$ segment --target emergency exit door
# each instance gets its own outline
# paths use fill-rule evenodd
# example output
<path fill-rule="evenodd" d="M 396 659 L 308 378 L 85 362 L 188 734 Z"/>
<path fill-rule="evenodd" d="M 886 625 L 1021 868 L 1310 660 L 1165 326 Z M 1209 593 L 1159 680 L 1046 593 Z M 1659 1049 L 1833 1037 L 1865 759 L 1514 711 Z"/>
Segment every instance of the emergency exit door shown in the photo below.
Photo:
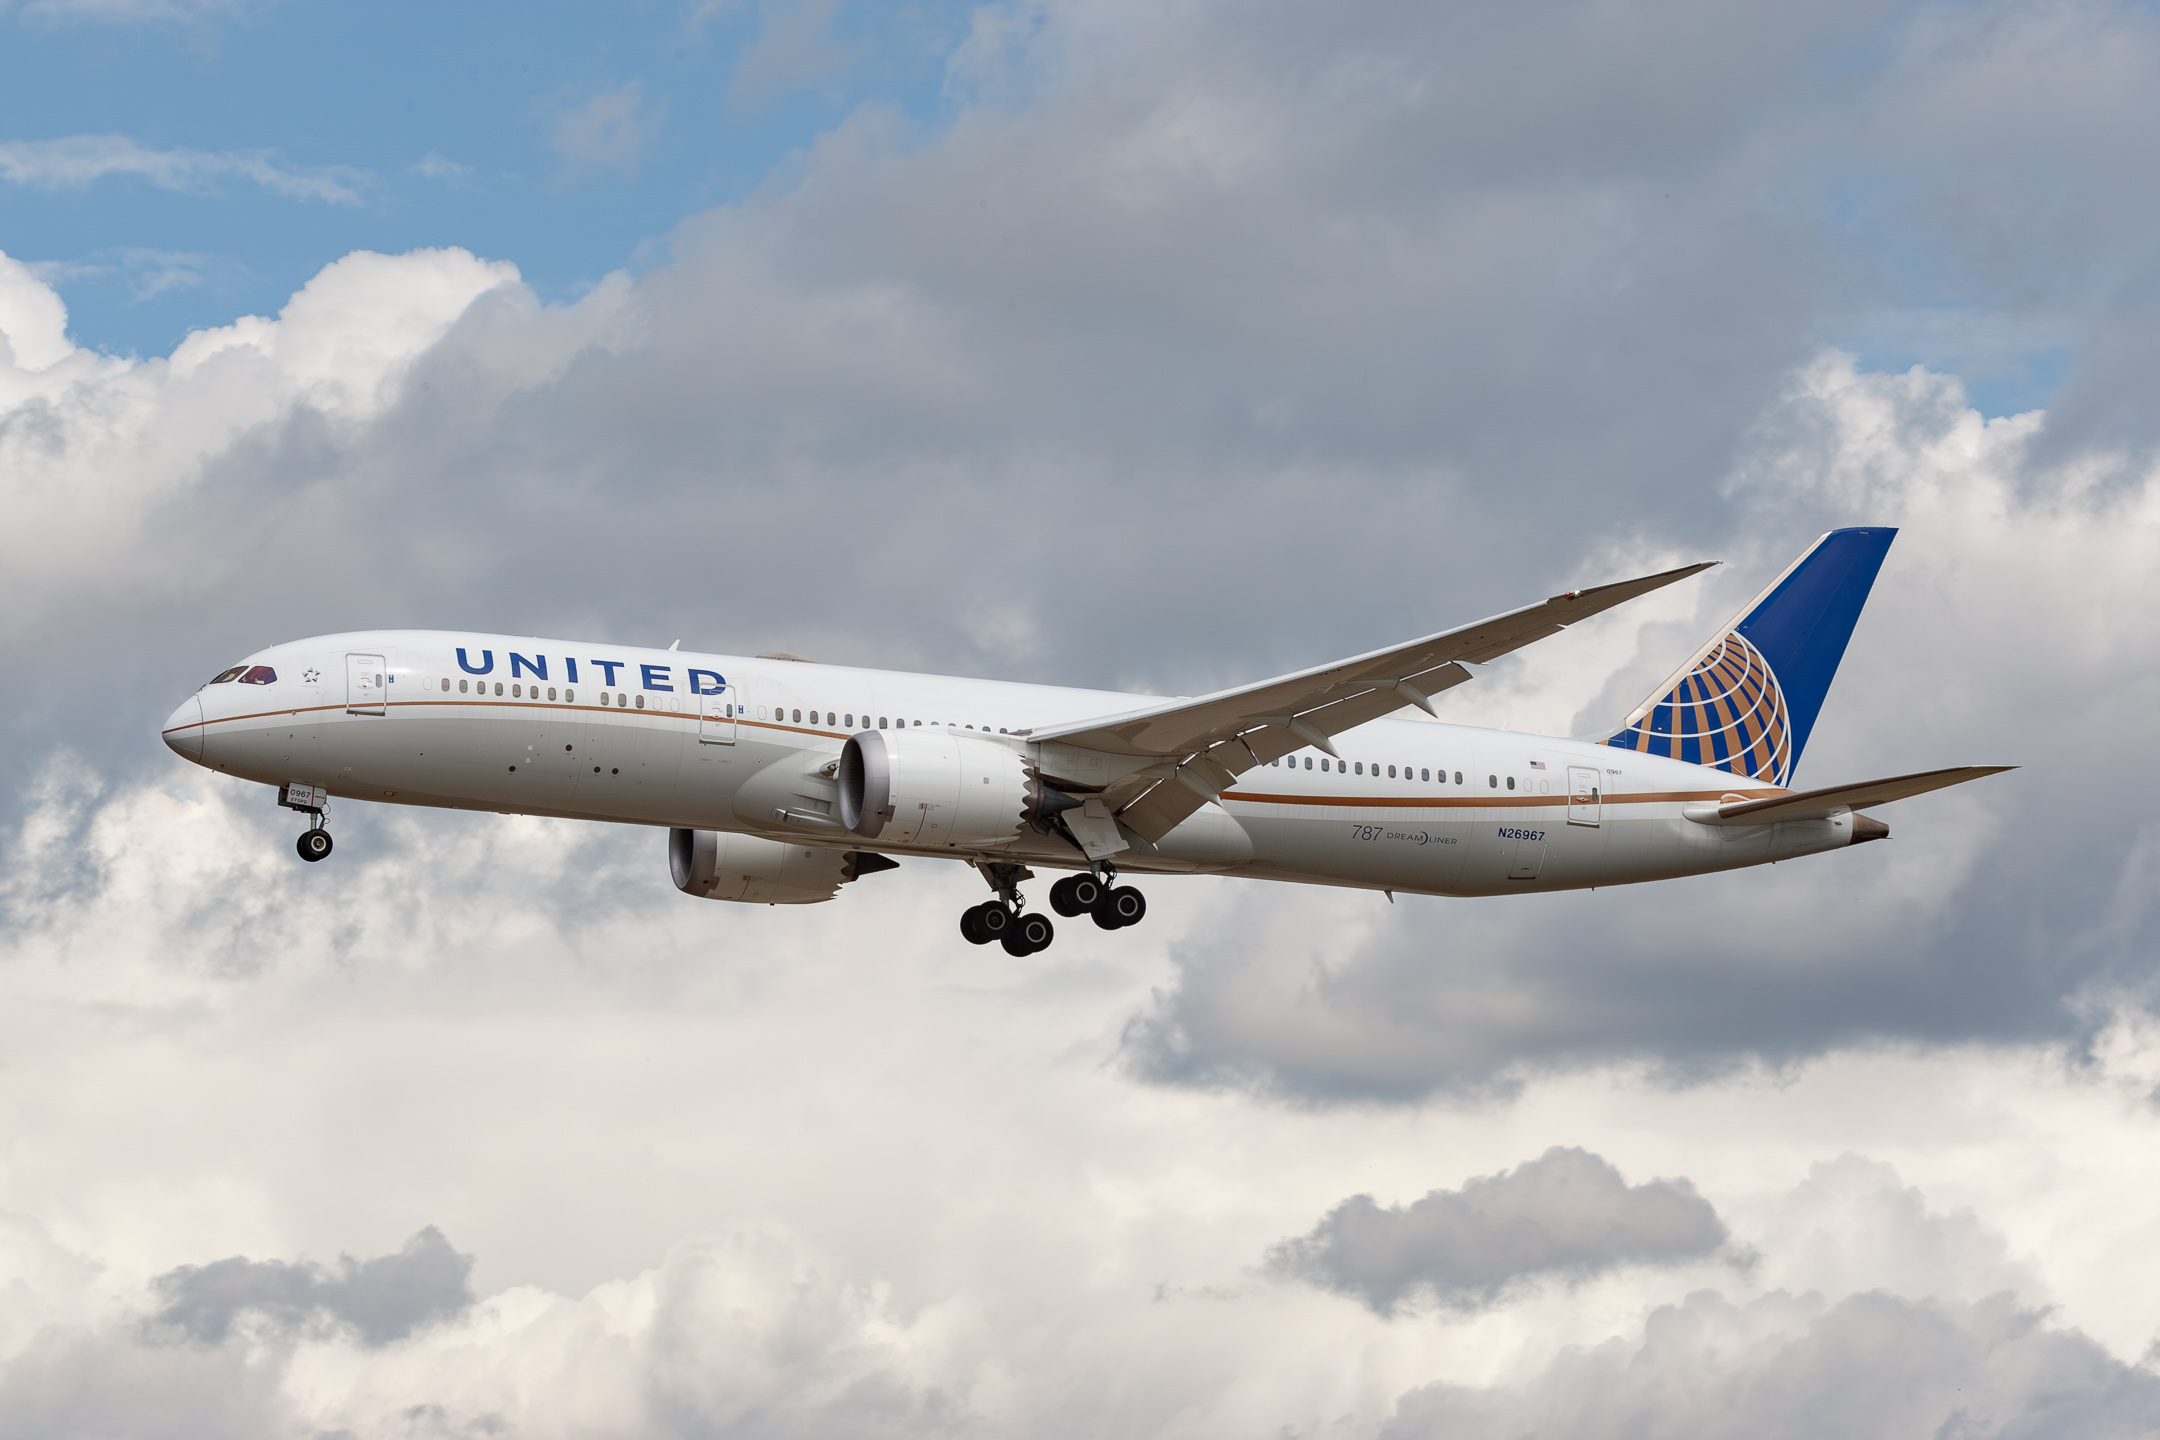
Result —
<path fill-rule="evenodd" d="M 348 714 L 385 716 L 387 669 L 383 656 L 348 654 Z"/>

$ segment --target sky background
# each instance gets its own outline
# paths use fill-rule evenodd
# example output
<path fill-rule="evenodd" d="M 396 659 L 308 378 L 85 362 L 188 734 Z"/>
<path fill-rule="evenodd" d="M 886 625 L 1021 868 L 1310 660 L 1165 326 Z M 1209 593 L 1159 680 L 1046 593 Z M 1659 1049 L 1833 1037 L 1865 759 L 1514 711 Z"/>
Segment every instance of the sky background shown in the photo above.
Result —
<path fill-rule="evenodd" d="M 0 8 L 0 657 L 12 677 L 0 795 L 0 1435 L 2134 1436 L 2160 1432 L 2160 1021 L 2153 1012 L 2160 791 L 2141 762 L 2159 692 L 2160 17 L 2146 4 L 1025 4 L 399 8 L 33 0 Z M 341 809 L 333 861 L 303 867 L 270 795 L 182 765 L 155 736 L 174 702 L 242 654 L 304 634 L 404 625 L 563 635 L 1178 694 L 1266 677 L 1588 585 L 1706 558 L 1722 567 L 1530 648 L 1441 701 L 1447 720 L 1601 734 L 1815 535 L 1845 523 L 1901 528 L 1799 772 L 1812 785 L 1970 762 L 2023 769 L 1883 811 L 1893 842 L 1751 872 L 1585 894 L 1464 901 L 1157 879 L 1146 924 L 1017 960 L 958 940 L 973 873 L 911 861 L 806 909 L 692 902 L 671 888 L 659 834 L 528 819 Z"/>

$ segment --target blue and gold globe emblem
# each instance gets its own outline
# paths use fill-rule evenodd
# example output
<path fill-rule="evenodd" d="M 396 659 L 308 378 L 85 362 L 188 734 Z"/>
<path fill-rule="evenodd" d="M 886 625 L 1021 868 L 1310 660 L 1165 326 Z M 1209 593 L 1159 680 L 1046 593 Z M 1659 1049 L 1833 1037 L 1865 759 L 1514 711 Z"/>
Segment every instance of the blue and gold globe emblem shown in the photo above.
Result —
<path fill-rule="evenodd" d="M 1785 785 L 1792 769 L 1791 730 L 1785 696 L 1772 669 L 1758 650 L 1736 631 L 1716 643 L 1663 698 L 1643 710 L 1607 744 L 1716 768 L 1781 786 Z"/>

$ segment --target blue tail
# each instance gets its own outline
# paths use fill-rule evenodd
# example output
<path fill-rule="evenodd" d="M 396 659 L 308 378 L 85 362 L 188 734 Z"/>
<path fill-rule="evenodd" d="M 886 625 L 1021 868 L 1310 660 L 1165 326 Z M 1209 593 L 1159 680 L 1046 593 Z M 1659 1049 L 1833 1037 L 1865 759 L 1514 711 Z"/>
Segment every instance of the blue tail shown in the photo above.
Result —
<path fill-rule="evenodd" d="M 1711 766 L 1780 786 L 1788 786 L 1870 589 L 1896 531 L 1890 527 L 1840 529 L 1824 535 L 1739 616 L 1636 709 L 1607 745 Z"/>

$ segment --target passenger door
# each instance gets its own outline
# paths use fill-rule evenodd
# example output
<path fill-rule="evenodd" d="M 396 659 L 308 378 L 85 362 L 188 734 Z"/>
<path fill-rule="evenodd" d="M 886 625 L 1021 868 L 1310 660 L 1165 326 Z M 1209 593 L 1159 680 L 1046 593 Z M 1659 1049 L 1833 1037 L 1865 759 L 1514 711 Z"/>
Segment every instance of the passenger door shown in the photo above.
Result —
<path fill-rule="evenodd" d="M 347 658 L 348 686 L 348 714 L 381 716 L 386 714 L 385 703 L 387 671 L 383 656 L 375 655 L 349 654 Z"/>
<path fill-rule="evenodd" d="M 1601 811 L 1601 776 L 1595 768 L 1571 765 L 1568 769 L 1569 796 L 1567 820 L 1569 824 L 1593 827 L 1599 826 Z"/>
<path fill-rule="evenodd" d="M 698 736 L 700 744 L 735 744 L 737 737 L 737 708 L 735 686 L 725 686 L 717 693 L 701 695 Z"/>

